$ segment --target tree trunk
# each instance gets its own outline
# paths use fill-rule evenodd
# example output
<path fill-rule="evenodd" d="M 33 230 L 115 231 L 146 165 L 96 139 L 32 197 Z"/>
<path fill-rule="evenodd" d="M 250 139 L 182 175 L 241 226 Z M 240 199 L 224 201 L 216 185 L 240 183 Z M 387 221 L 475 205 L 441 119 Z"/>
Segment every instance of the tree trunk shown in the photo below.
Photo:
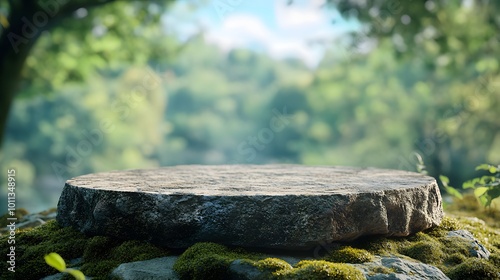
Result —
<path fill-rule="evenodd" d="M 0 146 L 3 140 L 10 109 L 17 91 L 24 63 L 31 49 L 39 37 L 41 32 L 47 29 L 49 22 L 39 28 L 35 25 L 29 26 L 32 22 L 33 16 L 36 11 L 36 6 L 27 6 L 26 2 L 21 5 L 14 5 L 9 16 L 9 25 L 2 33 L 0 37 Z"/>

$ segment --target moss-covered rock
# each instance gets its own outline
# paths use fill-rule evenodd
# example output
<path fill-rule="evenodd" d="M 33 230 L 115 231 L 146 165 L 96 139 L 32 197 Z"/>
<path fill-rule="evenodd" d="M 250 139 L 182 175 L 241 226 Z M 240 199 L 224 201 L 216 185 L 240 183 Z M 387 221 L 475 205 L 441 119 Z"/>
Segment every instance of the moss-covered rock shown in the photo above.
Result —
<path fill-rule="evenodd" d="M 181 279 L 190 279 L 195 280 L 200 279 L 223 279 L 228 277 L 229 273 L 229 266 L 234 260 L 252 258 L 252 256 L 244 251 L 240 250 L 231 250 L 225 246 L 213 243 L 197 243 L 186 250 L 179 258 L 173 267 Z"/>
<path fill-rule="evenodd" d="M 157 247 L 145 241 L 137 241 L 133 240 L 129 241 L 118 241 L 107 237 L 97 236 L 89 239 L 85 248 L 83 256 L 84 265 L 81 267 L 81 271 L 86 275 L 91 276 L 106 276 L 111 273 L 113 269 L 123 263 L 147 260 L 168 255 L 168 251 Z"/>
<path fill-rule="evenodd" d="M 437 264 L 442 263 L 444 258 L 444 254 L 442 250 L 442 246 L 440 243 L 433 241 L 427 242 L 423 241 L 419 241 L 415 243 L 401 249 L 400 252 L 401 253 L 412 258 L 423 262 L 429 264 Z"/>
<path fill-rule="evenodd" d="M 102 279 L 106 279 L 111 270 L 124 262 L 144 260 L 168 255 L 168 251 L 164 249 L 158 248 L 146 242 L 136 241 L 121 241 L 101 236 L 89 237 L 69 227 L 60 227 L 56 221 L 50 221 L 43 225 L 27 230 L 20 230 L 16 232 L 16 268 L 15 277 L 18 279 L 39 279 L 59 272 L 46 264 L 43 256 L 52 252 L 57 252 L 67 261 L 78 258 L 83 257 L 83 264 L 81 268 L 82 272 L 88 276 L 93 276 L 95 280 Z M 7 269 L 7 262 L 1 262 L 2 269 L 0 272 L 0 279 L 10 279 L 13 275 Z M 0 252 L 6 255 L 10 245 L 7 242 L 7 236 L 0 238 Z"/>
<path fill-rule="evenodd" d="M 458 265 L 452 269 L 447 273 L 451 280 L 465 280 L 463 279 L 472 280 L 496 280 L 500 279 L 500 272 L 498 268 L 499 267 L 495 267 L 490 263 L 485 260 L 481 259 L 472 258 Z"/>
<path fill-rule="evenodd" d="M 326 259 L 333 262 L 342 263 L 360 263 L 369 262 L 373 260 L 374 258 L 373 254 L 363 249 L 353 248 L 350 246 L 346 246 L 332 252 Z"/>
<path fill-rule="evenodd" d="M 266 270 L 271 272 L 282 271 L 292 270 L 293 268 L 289 263 L 281 259 L 275 258 L 268 258 L 254 262 L 252 264 L 261 270 Z"/>
<path fill-rule="evenodd" d="M 357 280 L 366 279 L 362 272 L 351 265 L 331 262 L 322 260 L 303 260 L 298 263 L 294 269 L 281 271 L 277 275 L 278 279 L 297 280 L 322 280 L 320 279 Z"/>
<path fill-rule="evenodd" d="M 15 277 L 19 279 L 39 279 L 45 276 L 57 273 L 59 272 L 46 264 L 43 256 L 52 252 L 57 252 L 66 260 L 77 258 L 82 256 L 88 238 L 84 235 L 70 228 L 62 228 L 54 221 L 50 221 L 43 225 L 29 230 L 18 230 L 16 233 L 16 268 Z M 0 279 L 10 279 L 12 276 L 7 269 L 7 263 L 2 261 L 2 268 L 0 272 Z M 0 238 L 0 248 L 1 254 L 5 256 L 10 245 L 7 242 L 7 237 Z"/>

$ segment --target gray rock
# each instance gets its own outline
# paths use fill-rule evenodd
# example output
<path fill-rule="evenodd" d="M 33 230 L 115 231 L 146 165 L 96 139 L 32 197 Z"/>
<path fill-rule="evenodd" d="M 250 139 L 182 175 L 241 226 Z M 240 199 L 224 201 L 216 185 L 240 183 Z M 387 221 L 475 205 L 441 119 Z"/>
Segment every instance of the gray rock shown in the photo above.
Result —
<path fill-rule="evenodd" d="M 317 167 L 293 165 L 255 165 L 199 166 L 192 165 L 145 170 L 117 171 L 80 176 L 67 181 L 59 200 L 57 220 L 62 226 L 71 226 L 89 235 L 105 235 L 128 239 L 144 239 L 156 244 L 172 248 L 185 248 L 197 242 L 210 241 L 235 246 L 292 249 L 309 249 L 322 242 L 350 241 L 364 235 L 406 236 L 439 224 L 443 216 L 440 192 L 435 180 L 427 176 L 405 171 L 340 167 Z"/>
<path fill-rule="evenodd" d="M 122 280 L 134 280 L 138 279 L 145 280 L 178 280 L 179 278 L 173 269 L 173 266 L 178 257 L 174 256 L 168 256 L 170 257 L 157 258 L 149 260 L 128 263 L 124 263 L 120 265 L 112 271 L 112 276 Z"/>
<path fill-rule="evenodd" d="M 264 273 L 256 267 L 244 262 L 241 260 L 235 260 L 230 264 L 229 269 L 230 279 L 233 280 L 253 280 L 264 279 Z"/>
<path fill-rule="evenodd" d="M 436 267 L 413 260 L 394 256 L 388 256 L 378 257 L 372 262 L 360 264 L 351 264 L 362 271 L 365 276 L 368 280 L 413 280 L 417 279 L 426 280 L 449 280 L 449 278 L 440 270 Z M 391 273 L 379 273 L 381 267 L 391 270 Z"/>
<path fill-rule="evenodd" d="M 490 252 L 476 239 L 474 237 L 469 231 L 465 230 L 454 230 L 456 231 L 452 231 L 448 232 L 447 237 L 451 237 L 462 238 L 467 240 L 471 242 L 470 243 L 469 252 L 471 256 L 481 258 L 488 259 L 490 255 Z"/>

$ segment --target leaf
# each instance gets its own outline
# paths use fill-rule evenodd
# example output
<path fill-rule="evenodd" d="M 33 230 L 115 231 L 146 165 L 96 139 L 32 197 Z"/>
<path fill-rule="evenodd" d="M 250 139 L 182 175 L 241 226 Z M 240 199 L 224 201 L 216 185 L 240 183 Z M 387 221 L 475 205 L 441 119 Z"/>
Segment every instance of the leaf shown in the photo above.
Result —
<path fill-rule="evenodd" d="M 55 253 L 49 253 L 49 254 L 44 256 L 44 258 L 47 264 L 52 267 L 56 269 L 61 272 L 63 272 L 65 269 L 66 271 L 66 266 L 65 262 L 61 256 L 59 254 Z"/>
<path fill-rule="evenodd" d="M 493 174 L 497 172 L 498 171 L 496 167 L 495 166 L 491 166 L 489 169 L 489 172 Z"/>
<path fill-rule="evenodd" d="M 474 191 L 474 195 L 477 197 L 479 197 L 483 195 L 486 191 L 488 191 L 489 188 L 487 187 L 478 187 L 480 188 L 476 188 Z"/>
<path fill-rule="evenodd" d="M 457 198 L 462 199 L 463 199 L 463 197 L 461 193 L 459 191 L 452 187 L 446 186 L 445 185 L 445 189 L 447 193 Z"/>
<path fill-rule="evenodd" d="M 478 184 L 481 184 L 480 181 L 482 179 L 478 178 L 474 178 L 474 179 L 464 182 L 462 186 L 463 186 L 464 189 L 469 188 L 476 188 L 477 183 Z"/>
<path fill-rule="evenodd" d="M 491 198 L 491 200 L 495 199 L 499 197 L 500 197 L 500 188 L 496 187 L 497 188 L 491 188 L 486 192 Z"/>
<path fill-rule="evenodd" d="M 491 166 L 488 164 L 482 164 L 478 166 L 474 169 L 477 170 L 489 170 Z"/>
<path fill-rule="evenodd" d="M 439 178 L 443 185 L 443 186 L 447 187 L 449 183 L 449 178 L 443 175 L 440 175 Z"/>
<path fill-rule="evenodd" d="M 487 196 L 485 195 L 483 195 L 479 197 L 478 198 L 481 204 L 485 207 L 489 206 L 489 202 L 488 202 L 489 200 Z M 491 200 L 490 201 L 491 203 Z"/>
<path fill-rule="evenodd" d="M 81 271 L 74 269 L 69 268 L 64 271 L 65 272 L 66 272 L 72 275 L 75 279 L 80 280 L 85 280 L 85 276 Z"/>

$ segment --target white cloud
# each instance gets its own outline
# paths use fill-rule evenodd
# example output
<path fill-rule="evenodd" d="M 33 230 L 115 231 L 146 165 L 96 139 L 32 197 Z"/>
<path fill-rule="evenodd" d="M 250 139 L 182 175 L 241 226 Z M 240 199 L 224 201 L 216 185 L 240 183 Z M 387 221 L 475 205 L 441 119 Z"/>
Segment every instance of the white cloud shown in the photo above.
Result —
<path fill-rule="evenodd" d="M 233 15 L 226 17 L 221 26 L 215 26 L 208 29 L 207 40 L 220 46 L 224 49 L 228 49 L 236 47 L 244 47 L 250 44 L 261 43 L 264 45 L 268 42 L 272 40 L 273 35 L 270 30 L 266 27 L 260 19 L 254 16 L 247 14 L 233 14 Z"/>
<path fill-rule="evenodd" d="M 217 45 L 222 49 L 229 50 L 236 47 L 241 48 L 259 49 L 276 58 L 296 57 L 302 60 L 311 67 L 317 65 L 323 56 L 324 50 L 318 47 L 311 47 L 310 41 L 330 39 L 343 33 L 345 29 L 336 28 L 331 22 L 333 18 L 323 9 L 324 0 L 301 1 L 294 1 L 292 5 L 287 5 L 287 0 L 279 0 L 274 3 L 269 2 L 269 9 L 249 10 L 245 7 L 244 2 L 229 13 L 225 14 L 222 19 L 216 15 L 212 9 L 212 5 L 207 5 L 208 11 L 201 13 L 197 20 L 206 32 L 206 40 Z"/>
<path fill-rule="evenodd" d="M 321 12 L 322 6 L 325 2 L 320 0 L 321 1 L 306 1 L 306 3 L 302 3 L 302 1 L 296 2 L 289 6 L 285 1 L 275 1 L 276 20 L 279 27 L 284 30 L 293 30 L 297 28 L 302 29 L 312 27 L 317 27 L 323 25 L 328 21 L 325 13 Z"/>

